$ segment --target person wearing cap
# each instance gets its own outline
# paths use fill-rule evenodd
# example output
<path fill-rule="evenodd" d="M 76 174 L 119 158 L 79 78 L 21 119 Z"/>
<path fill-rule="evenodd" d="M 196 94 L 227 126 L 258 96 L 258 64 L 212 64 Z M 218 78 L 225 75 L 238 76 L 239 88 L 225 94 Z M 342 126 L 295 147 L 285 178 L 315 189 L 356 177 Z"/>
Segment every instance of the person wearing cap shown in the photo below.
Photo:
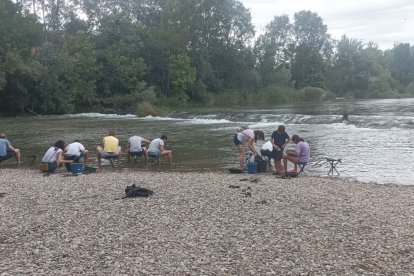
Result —
<path fill-rule="evenodd" d="M 21 154 L 19 149 L 13 147 L 11 143 L 7 138 L 6 134 L 2 133 L 0 135 L 0 163 L 1 161 L 9 159 L 14 156 L 15 157 L 18 164 L 22 163 L 21 162 Z"/>
<path fill-rule="evenodd" d="M 169 166 L 173 165 L 172 164 L 172 152 L 171 150 L 167 150 L 163 147 L 168 139 L 166 135 L 163 135 L 159 138 L 157 138 L 151 141 L 148 148 L 148 156 L 159 158 L 160 156 L 164 156 L 166 159 Z"/>
<path fill-rule="evenodd" d="M 120 161 L 121 153 L 121 148 L 119 145 L 119 140 L 114 136 L 116 135 L 115 131 L 111 130 L 110 132 L 109 130 L 108 136 L 104 137 L 100 146 L 98 146 L 96 150 L 98 162 L 98 165 L 100 168 L 101 164 L 101 158 L 105 159 L 116 158 L 119 165 Z"/>
<path fill-rule="evenodd" d="M 88 161 L 89 151 L 83 146 L 77 138 L 73 143 L 68 144 L 65 150 L 64 156 L 64 160 L 73 160 L 74 163 L 80 163 L 80 159 L 83 158 L 83 162 L 86 166 Z M 69 172 L 70 170 L 70 163 L 65 163 L 66 167 Z"/>

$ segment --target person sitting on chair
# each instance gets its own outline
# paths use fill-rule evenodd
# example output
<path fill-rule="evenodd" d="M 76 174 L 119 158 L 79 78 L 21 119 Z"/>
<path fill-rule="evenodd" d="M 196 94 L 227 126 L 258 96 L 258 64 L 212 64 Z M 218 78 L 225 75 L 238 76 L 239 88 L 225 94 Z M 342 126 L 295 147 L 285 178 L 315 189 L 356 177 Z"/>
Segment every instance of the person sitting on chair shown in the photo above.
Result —
<path fill-rule="evenodd" d="M 98 146 L 96 150 L 97 154 L 98 164 L 99 167 L 101 164 L 101 160 L 102 158 L 107 159 L 116 158 L 119 165 L 120 161 L 121 153 L 121 148 L 119 145 L 119 141 L 115 136 L 115 131 L 110 130 L 112 131 L 109 131 L 108 136 L 104 137 L 101 146 Z"/>
<path fill-rule="evenodd" d="M 10 142 L 7 138 L 6 134 L 2 133 L 0 135 L 0 163 L 4 160 L 6 160 L 14 156 L 15 156 L 17 163 L 20 164 L 20 150 L 13 147 Z"/>
<path fill-rule="evenodd" d="M 166 159 L 169 166 L 173 165 L 172 164 L 172 151 L 170 150 L 165 150 L 164 146 L 167 140 L 168 139 L 166 135 L 163 135 L 159 138 L 157 138 L 151 141 L 149 145 L 148 152 L 148 156 L 159 158 L 161 156 L 165 156 Z"/>
<path fill-rule="evenodd" d="M 127 158 L 129 162 L 132 155 L 133 157 L 137 156 L 144 156 L 146 164 L 148 160 L 148 154 L 145 145 L 149 145 L 150 141 L 136 135 L 133 136 L 128 139 L 127 150 Z"/>
<path fill-rule="evenodd" d="M 294 151 L 290 151 L 283 157 L 284 165 L 284 170 L 281 175 L 284 179 L 287 168 L 287 161 L 291 161 L 293 163 L 305 164 L 309 162 L 310 158 L 310 148 L 308 143 L 302 138 L 295 134 L 295 135 L 292 136 L 292 141 L 296 144 L 295 149 Z"/>
<path fill-rule="evenodd" d="M 64 156 L 64 160 L 73 160 L 74 163 L 80 163 L 80 159 L 83 158 L 83 161 L 84 165 L 87 165 L 88 158 L 89 152 L 79 141 L 79 140 L 75 139 L 73 143 L 68 144 L 65 150 Z M 70 164 L 66 162 L 66 167 L 68 171 L 71 171 Z"/>

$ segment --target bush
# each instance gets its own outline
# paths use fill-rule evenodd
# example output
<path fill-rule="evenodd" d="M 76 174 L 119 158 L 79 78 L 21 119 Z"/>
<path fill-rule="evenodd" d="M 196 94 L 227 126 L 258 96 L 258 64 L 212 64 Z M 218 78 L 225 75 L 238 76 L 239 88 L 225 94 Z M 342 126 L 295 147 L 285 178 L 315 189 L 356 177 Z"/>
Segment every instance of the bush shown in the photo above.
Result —
<path fill-rule="evenodd" d="M 240 94 L 238 90 L 234 89 L 228 89 L 222 92 L 222 93 L 215 96 L 213 102 L 214 100 L 215 105 L 220 106 L 229 106 L 244 105 L 245 101 L 244 97 Z"/>
<path fill-rule="evenodd" d="M 148 102 L 144 101 L 145 102 L 141 102 L 136 105 L 136 115 L 141 116 L 139 117 L 144 117 L 149 115 L 154 116 L 161 115 L 167 112 L 163 109 L 159 107 L 157 107 L 152 104 Z"/>
<path fill-rule="evenodd" d="M 294 94 L 292 89 L 286 87 L 282 87 L 274 85 L 270 85 L 262 89 L 257 93 L 256 97 L 256 101 L 258 104 L 265 105 L 276 105 L 286 103 L 294 99 Z"/>
<path fill-rule="evenodd" d="M 300 93 L 302 100 L 312 102 L 321 102 L 328 94 L 329 93 L 325 90 L 321 88 L 308 86 L 306 87 L 304 87 L 300 92 Z"/>

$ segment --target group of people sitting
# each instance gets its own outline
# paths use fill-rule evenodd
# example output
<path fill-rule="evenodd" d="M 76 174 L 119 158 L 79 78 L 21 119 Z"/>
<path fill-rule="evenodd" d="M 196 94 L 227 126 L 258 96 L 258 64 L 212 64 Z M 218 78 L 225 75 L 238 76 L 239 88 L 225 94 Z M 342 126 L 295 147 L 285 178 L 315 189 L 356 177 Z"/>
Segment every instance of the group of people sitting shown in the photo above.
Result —
<path fill-rule="evenodd" d="M 42 168 L 47 168 L 46 172 L 54 173 L 58 167 L 65 165 L 68 171 L 71 171 L 70 163 L 80 163 L 80 160 L 83 159 L 83 164 L 87 165 L 90 153 L 78 139 L 66 146 L 63 140 L 58 140 L 46 150 L 41 162 L 48 165 Z M 166 135 L 163 135 L 159 138 L 154 139 L 150 141 L 139 136 L 135 135 L 129 138 L 126 149 L 127 159 L 129 162 L 132 157 L 143 156 L 146 164 L 149 156 L 155 158 L 159 164 L 159 158 L 163 156 L 165 157 L 169 166 L 172 164 L 172 151 L 164 148 L 165 143 L 168 139 Z M 99 168 L 103 159 L 117 160 L 119 165 L 121 158 L 121 147 L 119 144 L 119 140 L 116 136 L 114 131 L 109 131 L 108 135 L 104 137 L 101 144 L 96 149 L 96 155 Z M 0 134 L 0 162 L 8 159 L 14 156 L 20 165 L 21 155 L 20 150 L 13 147 L 5 134 Z"/>
<path fill-rule="evenodd" d="M 260 154 L 274 160 L 276 173 L 283 178 L 286 176 L 288 161 L 294 163 L 296 172 L 298 164 L 308 164 L 310 157 L 310 148 L 308 143 L 302 138 L 296 134 L 290 137 L 285 130 L 285 126 L 280 125 L 277 130 L 272 133 L 271 139 L 264 144 L 261 149 Z M 60 139 L 45 152 L 41 163 L 48 163 L 48 172 L 53 172 L 64 163 L 70 171 L 70 163 L 79 163 L 80 158 L 84 158 L 84 164 L 87 165 L 89 155 L 89 151 L 77 140 L 65 146 L 65 142 Z M 147 163 L 149 156 L 159 159 L 163 155 L 170 167 L 172 163 L 172 151 L 164 148 L 167 138 L 166 134 L 151 141 L 136 135 L 129 138 L 126 150 L 128 162 L 131 157 L 143 156 Z M 260 140 L 265 141 L 264 131 L 256 130 L 244 127 L 238 129 L 233 141 L 238 150 L 241 170 L 245 170 L 245 153 L 244 144 L 246 144 L 254 156 L 259 155 L 253 144 Z M 99 168 L 103 159 L 116 159 L 120 164 L 121 152 L 121 147 L 114 131 L 109 131 L 108 135 L 103 138 L 101 145 L 96 148 L 96 154 Z M 0 162 L 14 156 L 19 164 L 21 156 L 20 150 L 13 147 L 7 139 L 6 135 L 2 133 L 0 136 Z M 291 140 L 295 145 L 295 149 L 290 150 L 286 150 L 287 145 Z"/>
<path fill-rule="evenodd" d="M 68 170 L 70 170 L 70 163 L 79 163 L 80 158 L 84 158 L 84 165 L 87 165 L 87 161 L 90 153 L 78 140 L 76 140 L 65 147 L 65 143 L 61 140 L 59 140 L 47 150 L 42 159 L 42 163 L 49 163 L 49 172 L 54 172 L 56 168 L 62 164 L 65 164 Z M 158 163 L 161 156 L 165 157 L 169 166 L 172 164 L 172 151 L 164 148 L 165 143 L 168 139 L 166 135 L 163 135 L 159 138 L 150 141 L 134 134 L 128 141 L 126 151 L 128 161 L 130 161 L 131 157 L 143 156 L 146 164 L 148 161 L 148 156 L 156 158 Z M 96 149 L 96 155 L 99 168 L 101 165 L 102 159 L 117 160 L 118 164 L 120 164 L 121 156 L 121 147 L 119 144 L 119 140 L 116 136 L 115 131 L 109 131 L 108 135 L 104 137 L 101 144 Z"/>
<path fill-rule="evenodd" d="M 280 125 L 277 130 L 272 133 L 270 140 L 263 144 L 260 151 L 260 154 L 270 159 L 274 159 L 276 173 L 280 175 L 282 178 L 286 178 L 286 174 L 288 165 L 288 160 L 294 164 L 294 168 L 293 172 L 297 172 L 297 167 L 299 163 L 302 166 L 308 163 L 310 158 L 310 148 L 308 143 L 302 138 L 296 134 L 291 137 L 287 134 L 284 125 Z M 259 140 L 265 141 L 264 132 L 260 130 L 254 130 L 244 127 L 240 127 L 234 137 L 234 143 L 239 151 L 240 169 L 245 170 L 245 152 L 244 145 L 246 142 L 248 147 L 254 156 L 259 155 L 254 146 L 254 144 Z M 295 144 L 295 148 L 288 150 L 287 146 L 291 140 Z M 282 164 L 282 159 L 283 161 L 283 167 Z"/>

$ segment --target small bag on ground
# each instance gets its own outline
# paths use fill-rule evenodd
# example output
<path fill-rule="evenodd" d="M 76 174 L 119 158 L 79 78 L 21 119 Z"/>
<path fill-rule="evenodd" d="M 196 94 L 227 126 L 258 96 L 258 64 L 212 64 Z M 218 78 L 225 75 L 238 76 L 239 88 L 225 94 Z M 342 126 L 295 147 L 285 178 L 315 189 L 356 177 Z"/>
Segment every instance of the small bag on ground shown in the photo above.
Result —
<path fill-rule="evenodd" d="M 47 163 L 41 163 L 39 166 L 40 171 L 44 172 L 48 172 L 49 170 L 49 164 Z"/>
<path fill-rule="evenodd" d="M 257 164 L 257 173 L 263 173 L 267 172 L 267 162 L 262 156 L 258 155 L 255 157 L 255 161 Z"/>
<path fill-rule="evenodd" d="M 151 195 L 153 195 L 153 191 L 149 189 L 135 186 L 135 184 L 126 187 L 125 192 L 126 195 L 122 198 L 131 197 L 148 197 Z"/>

